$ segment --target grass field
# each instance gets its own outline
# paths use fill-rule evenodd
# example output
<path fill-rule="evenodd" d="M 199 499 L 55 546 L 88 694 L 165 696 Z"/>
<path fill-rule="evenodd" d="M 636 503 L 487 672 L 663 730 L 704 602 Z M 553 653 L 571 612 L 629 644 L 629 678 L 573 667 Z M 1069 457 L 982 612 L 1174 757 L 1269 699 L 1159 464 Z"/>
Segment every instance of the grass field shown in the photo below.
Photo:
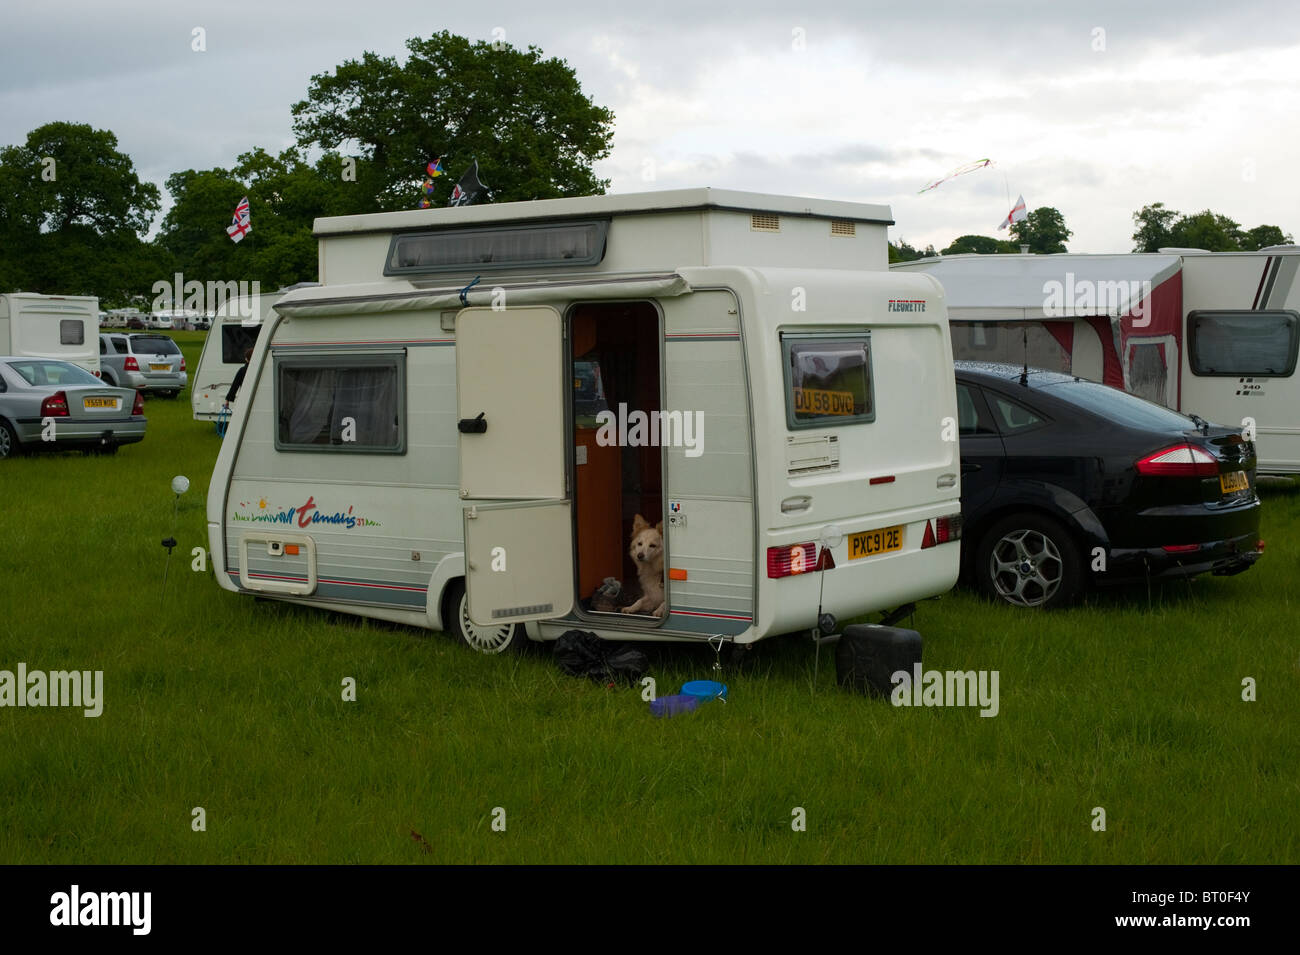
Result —
<path fill-rule="evenodd" d="M 482 658 L 443 636 L 229 594 L 190 567 L 190 548 L 206 545 L 204 498 L 219 442 L 211 426 L 191 421 L 187 391 L 178 400 L 148 399 L 148 437 L 113 457 L 48 455 L 0 463 L 0 668 L 104 670 L 104 714 L 88 719 L 77 709 L 0 709 L 0 863 L 805 862 L 973 863 L 1300 863 L 1300 586 L 1300 492 L 1288 485 L 1266 491 L 1264 516 L 1265 558 L 1246 574 L 1102 595 L 1067 613 L 1014 613 L 960 591 L 921 605 L 914 624 L 925 635 L 925 668 L 1000 671 L 1000 713 L 983 719 L 974 708 L 901 708 L 839 690 L 826 650 L 815 683 L 811 645 L 795 637 L 762 644 L 752 669 L 727 675 L 731 701 L 671 720 L 653 720 L 637 690 L 605 688 L 562 675 L 545 646 L 521 657 Z M 712 651 L 680 646 L 650 651 L 660 694 L 674 692 L 681 680 L 711 677 Z M 193 375 L 204 333 L 177 333 Z M 158 542 L 173 531 L 179 542 L 161 602 L 165 552 Z M 173 527 L 172 475 L 192 478 Z M 1257 702 L 1242 702 L 1245 677 L 1257 681 Z M 343 702 L 341 684 L 356 679 L 357 702 Z M 193 807 L 206 811 L 206 832 L 191 828 Z M 1094 807 L 1105 808 L 1106 831 L 1092 830 Z M 791 828 L 796 806 L 806 811 L 806 832 Z M 505 809 L 505 832 L 491 826 L 496 807 Z"/>

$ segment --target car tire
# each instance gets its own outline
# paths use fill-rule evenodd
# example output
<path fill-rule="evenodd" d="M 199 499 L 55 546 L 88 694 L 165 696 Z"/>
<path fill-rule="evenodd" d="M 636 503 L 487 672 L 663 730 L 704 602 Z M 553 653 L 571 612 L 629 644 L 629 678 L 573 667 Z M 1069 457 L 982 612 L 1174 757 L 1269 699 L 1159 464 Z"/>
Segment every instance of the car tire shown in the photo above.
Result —
<path fill-rule="evenodd" d="M 8 421 L 0 418 L 0 459 L 14 458 L 22 454 L 22 449 L 16 433 Z"/>
<path fill-rule="evenodd" d="M 982 537 L 975 554 L 973 573 L 977 587 L 990 599 L 1016 607 L 1048 609 L 1067 606 L 1075 602 L 1082 593 L 1084 581 L 1082 556 L 1077 541 L 1058 520 L 1036 513 L 1022 513 L 1009 516 L 997 522 Z"/>
<path fill-rule="evenodd" d="M 463 578 L 448 584 L 444 607 L 444 629 L 460 643 L 482 653 L 491 654 L 520 653 L 529 641 L 522 625 L 514 624 L 498 627 L 479 627 L 468 618 L 468 598 Z"/>

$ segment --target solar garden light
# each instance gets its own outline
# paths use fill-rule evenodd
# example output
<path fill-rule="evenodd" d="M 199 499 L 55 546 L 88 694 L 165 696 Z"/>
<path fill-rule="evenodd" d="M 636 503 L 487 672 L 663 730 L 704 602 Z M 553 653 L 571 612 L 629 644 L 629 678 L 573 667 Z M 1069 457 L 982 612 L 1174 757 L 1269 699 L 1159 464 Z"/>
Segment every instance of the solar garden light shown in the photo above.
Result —
<path fill-rule="evenodd" d="M 190 488 L 190 481 L 186 476 L 178 475 L 171 480 L 171 488 L 174 493 L 173 517 L 171 534 L 162 540 L 161 544 L 167 549 L 167 559 L 164 566 L 164 576 L 160 601 L 160 610 L 164 605 L 168 572 L 172 551 L 177 544 L 174 534 L 176 525 L 180 496 Z"/>

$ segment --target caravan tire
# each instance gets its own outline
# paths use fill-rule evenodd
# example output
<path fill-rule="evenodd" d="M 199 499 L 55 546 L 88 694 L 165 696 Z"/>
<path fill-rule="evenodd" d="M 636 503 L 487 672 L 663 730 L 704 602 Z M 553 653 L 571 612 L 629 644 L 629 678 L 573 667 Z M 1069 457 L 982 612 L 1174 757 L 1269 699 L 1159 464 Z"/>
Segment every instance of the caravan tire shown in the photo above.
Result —
<path fill-rule="evenodd" d="M 1071 605 L 1083 590 L 1083 569 L 1079 546 L 1068 530 L 1055 519 L 1036 513 L 1013 514 L 997 522 L 982 538 L 976 552 L 973 569 L 977 585 L 991 599 L 1018 607 L 1037 608 L 1055 608 Z"/>
<path fill-rule="evenodd" d="M 444 616 L 447 625 L 445 629 L 463 644 L 479 652 L 490 654 L 521 652 L 528 639 L 522 625 L 516 624 L 494 627 L 482 627 L 473 623 L 468 616 L 468 598 L 463 579 L 455 581 L 449 585 Z"/>

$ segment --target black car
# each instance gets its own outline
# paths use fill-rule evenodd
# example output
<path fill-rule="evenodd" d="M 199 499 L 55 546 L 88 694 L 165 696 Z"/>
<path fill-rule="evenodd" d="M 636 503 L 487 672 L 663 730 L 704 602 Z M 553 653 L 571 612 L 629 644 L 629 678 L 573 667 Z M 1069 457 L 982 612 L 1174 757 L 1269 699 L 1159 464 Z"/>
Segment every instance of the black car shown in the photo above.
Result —
<path fill-rule="evenodd" d="M 1228 575 L 1247 570 L 1259 557 L 1264 544 L 1259 539 L 1260 503 L 1255 490 L 1256 451 L 1239 429 L 1210 424 L 1102 384 L 1059 373 L 1008 365 L 956 362 L 956 377 L 962 476 L 963 574 L 991 598 L 1020 606 L 1056 606 L 1071 603 L 1090 585 L 1206 573 Z"/>

